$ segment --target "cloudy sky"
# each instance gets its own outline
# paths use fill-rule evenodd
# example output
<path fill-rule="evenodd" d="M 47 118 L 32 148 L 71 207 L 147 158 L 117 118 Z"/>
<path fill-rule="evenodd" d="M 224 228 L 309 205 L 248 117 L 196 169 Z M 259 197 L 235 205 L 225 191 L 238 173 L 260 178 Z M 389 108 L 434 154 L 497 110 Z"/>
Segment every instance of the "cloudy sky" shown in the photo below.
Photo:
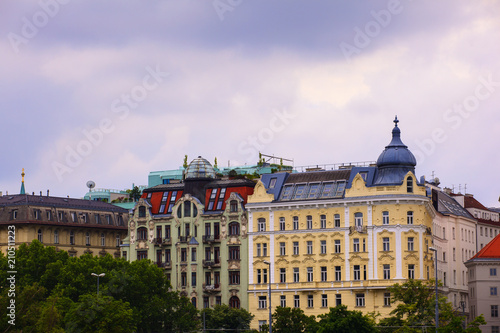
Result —
<path fill-rule="evenodd" d="M 187 154 L 190 160 L 200 154 L 212 162 L 216 156 L 220 166 L 256 163 L 258 152 L 293 159 L 295 166 L 367 161 L 375 161 L 390 140 L 394 116 L 398 116 L 403 141 L 417 157 L 417 176 L 439 177 L 441 185 L 472 193 L 487 206 L 500 206 L 500 157 L 498 150 L 500 140 L 500 3 L 496 1 L 402 1 L 192 0 L 123 1 L 42 0 L 38 1 L 1 0 L 0 5 L 0 126 L 3 142 L 1 148 L 0 191 L 19 194 L 21 168 L 26 170 L 26 191 L 38 193 L 50 189 L 52 195 L 80 197 L 86 193 L 86 181 L 94 180 L 99 188 L 127 189 L 134 184 L 147 184 L 148 172 L 178 168 Z"/>

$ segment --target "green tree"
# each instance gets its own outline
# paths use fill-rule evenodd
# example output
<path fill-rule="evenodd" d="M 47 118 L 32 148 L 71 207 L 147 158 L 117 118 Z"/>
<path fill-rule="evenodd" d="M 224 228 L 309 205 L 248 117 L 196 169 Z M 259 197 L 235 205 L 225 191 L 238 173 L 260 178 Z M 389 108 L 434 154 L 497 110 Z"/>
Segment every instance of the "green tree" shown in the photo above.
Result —
<path fill-rule="evenodd" d="M 250 329 L 250 323 L 254 317 L 254 316 L 246 310 L 241 308 L 240 309 L 232 308 L 225 304 L 217 305 L 213 308 L 207 308 L 202 310 L 201 315 L 202 318 L 205 317 L 205 325 L 206 329 L 222 329 L 243 331 Z"/>
<path fill-rule="evenodd" d="M 349 311 L 345 305 L 340 305 L 334 308 L 330 308 L 330 312 L 319 316 L 320 320 L 318 324 L 317 332 L 320 333 L 364 333 L 364 332 L 368 333 L 379 332 L 375 326 L 375 321 L 373 317 L 368 315 L 364 315 L 359 311 Z"/>
<path fill-rule="evenodd" d="M 185 155 L 183 162 L 183 166 L 185 170 L 188 166 L 188 155 Z"/>
<path fill-rule="evenodd" d="M 391 313 L 392 316 L 381 320 L 379 324 L 382 326 L 402 326 L 393 332 L 421 332 L 420 326 L 435 327 L 435 280 L 425 281 L 411 279 L 402 284 L 396 284 L 389 288 L 392 297 L 392 301 L 397 303 L 396 307 Z M 456 333 L 465 332 L 478 332 L 479 325 L 483 324 L 484 320 L 482 316 L 476 317 L 473 321 L 469 323 L 466 329 L 463 328 L 464 319 L 459 312 L 455 311 L 444 295 L 438 295 L 439 321 L 439 332 L 452 332 Z"/>
<path fill-rule="evenodd" d="M 138 186 L 135 186 L 131 189 L 127 190 L 127 192 L 129 195 L 129 199 L 135 202 L 138 201 L 142 194 L 142 193 Z"/>
<path fill-rule="evenodd" d="M 83 333 L 90 332 L 104 333 L 113 332 L 134 332 L 136 328 L 133 312 L 128 302 L 124 302 L 120 300 L 115 300 L 112 296 L 92 295 L 82 295 L 65 316 L 66 327 L 65 325 L 66 332 L 79 332 Z"/>
<path fill-rule="evenodd" d="M 314 316 L 307 316 L 302 309 L 298 308 L 282 307 L 277 307 L 275 311 L 272 315 L 273 323 L 272 322 L 273 332 L 278 333 L 302 333 L 311 332 L 309 333 L 317 332 L 318 326 Z"/>

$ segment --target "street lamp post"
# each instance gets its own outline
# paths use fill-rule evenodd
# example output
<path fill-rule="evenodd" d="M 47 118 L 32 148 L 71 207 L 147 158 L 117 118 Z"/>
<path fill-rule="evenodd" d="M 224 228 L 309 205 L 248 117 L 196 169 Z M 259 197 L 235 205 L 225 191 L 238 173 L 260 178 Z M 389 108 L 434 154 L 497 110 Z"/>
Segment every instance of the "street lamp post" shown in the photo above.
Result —
<path fill-rule="evenodd" d="M 269 290 L 268 294 L 269 302 L 269 333 L 272 333 L 272 319 L 271 300 L 271 262 L 267 261 L 265 261 L 263 262 L 269 266 L 269 280 L 268 278 L 269 286 Z"/>
<path fill-rule="evenodd" d="M 97 295 L 99 295 L 99 278 L 105 276 L 105 273 L 98 274 L 94 273 L 91 273 L 92 276 L 96 276 L 97 278 Z"/>
<path fill-rule="evenodd" d="M 429 251 L 430 250 L 434 252 L 435 270 L 435 293 L 436 297 L 435 304 L 435 317 L 436 333 L 438 333 L 439 321 L 439 316 L 438 297 L 438 275 L 437 256 L 437 249 L 433 248 L 434 247 L 429 247 Z"/>
<path fill-rule="evenodd" d="M 465 301 L 460 301 L 460 308 L 462 309 L 463 323 L 463 328 L 465 331 L 466 325 L 465 308 L 466 306 Z"/>

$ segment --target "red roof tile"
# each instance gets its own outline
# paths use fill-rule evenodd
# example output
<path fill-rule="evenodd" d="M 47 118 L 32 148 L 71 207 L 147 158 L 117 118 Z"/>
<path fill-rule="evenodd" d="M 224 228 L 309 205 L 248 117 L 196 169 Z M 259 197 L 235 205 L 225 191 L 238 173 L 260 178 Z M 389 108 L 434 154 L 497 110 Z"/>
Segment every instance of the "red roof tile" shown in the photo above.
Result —
<path fill-rule="evenodd" d="M 470 259 L 487 259 L 496 258 L 500 259 L 500 234 L 499 234 L 474 256 Z"/>

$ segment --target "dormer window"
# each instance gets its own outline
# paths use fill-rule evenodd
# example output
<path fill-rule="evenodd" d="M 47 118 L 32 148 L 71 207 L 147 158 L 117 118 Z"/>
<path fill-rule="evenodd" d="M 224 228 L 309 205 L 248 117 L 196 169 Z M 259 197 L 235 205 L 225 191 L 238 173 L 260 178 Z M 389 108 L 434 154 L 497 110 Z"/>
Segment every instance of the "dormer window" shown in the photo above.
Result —
<path fill-rule="evenodd" d="M 139 218 L 147 217 L 146 216 L 146 207 L 144 206 L 140 206 L 139 209 Z"/>
<path fill-rule="evenodd" d="M 412 177 L 408 177 L 407 180 L 407 193 L 413 193 L 413 179 Z"/>
<path fill-rule="evenodd" d="M 230 203 L 230 212 L 237 212 L 238 210 L 238 202 L 236 200 L 232 200 Z"/>
<path fill-rule="evenodd" d="M 274 188 L 276 184 L 277 180 L 277 178 L 271 178 L 269 186 L 269 188 Z"/>

